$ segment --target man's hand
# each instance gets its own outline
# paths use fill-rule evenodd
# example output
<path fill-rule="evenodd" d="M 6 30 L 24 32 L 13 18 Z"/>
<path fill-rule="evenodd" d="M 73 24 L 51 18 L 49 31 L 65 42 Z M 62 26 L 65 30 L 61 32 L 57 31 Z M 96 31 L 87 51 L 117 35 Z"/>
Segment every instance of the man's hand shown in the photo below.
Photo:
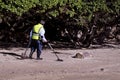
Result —
<path fill-rule="evenodd" d="M 48 45 L 48 41 L 46 40 L 47 41 L 42 41 L 43 45 Z"/>
<path fill-rule="evenodd" d="M 43 43 L 48 43 L 48 41 L 46 40 L 42 40 Z"/>

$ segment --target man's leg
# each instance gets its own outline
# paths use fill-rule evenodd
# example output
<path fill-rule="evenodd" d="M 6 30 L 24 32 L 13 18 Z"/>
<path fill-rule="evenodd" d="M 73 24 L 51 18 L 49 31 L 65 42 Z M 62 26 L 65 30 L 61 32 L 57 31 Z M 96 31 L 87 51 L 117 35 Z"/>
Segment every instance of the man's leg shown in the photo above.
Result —
<path fill-rule="evenodd" d="M 36 47 L 35 48 L 36 41 L 32 40 L 31 47 L 31 51 L 29 55 L 29 58 L 32 59 L 32 56 L 35 51 Z"/>
<path fill-rule="evenodd" d="M 33 47 L 31 47 L 31 51 L 29 55 L 29 58 L 32 59 L 32 56 L 35 51 L 35 48 Z"/>
<path fill-rule="evenodd" d="M 37 44 L 38 44 L 37 47 L 37 59 L 43 59 L 41 58 L 40 57 L 42 50 L 42 41 L 41 43 L 38 39 Z"/>

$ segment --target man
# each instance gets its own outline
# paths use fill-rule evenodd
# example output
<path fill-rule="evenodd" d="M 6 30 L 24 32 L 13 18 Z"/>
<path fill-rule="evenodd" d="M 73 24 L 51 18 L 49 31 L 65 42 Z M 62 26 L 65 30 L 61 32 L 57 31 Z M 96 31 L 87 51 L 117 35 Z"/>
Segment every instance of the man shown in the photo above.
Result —
<path fill-rule="evenodd" d="M 41 22 L 33 26 L 33 28 L 30 33 L 31 45 L 31 51 L 29 55 L 29 58 L 32 59 L 32 56 L 36 49 L 37 49 L 37 58 L 35 59 L 39 60 L 42 60 L 42 58 L 40 58 L 41 53 L 42 49 L 42 42 L 48 43 L 47 42 L 47 41 L 44 34 L 45 34 L 45 31 L 43 25 L 44 27 L 45 22 L 41 20 Z"/>

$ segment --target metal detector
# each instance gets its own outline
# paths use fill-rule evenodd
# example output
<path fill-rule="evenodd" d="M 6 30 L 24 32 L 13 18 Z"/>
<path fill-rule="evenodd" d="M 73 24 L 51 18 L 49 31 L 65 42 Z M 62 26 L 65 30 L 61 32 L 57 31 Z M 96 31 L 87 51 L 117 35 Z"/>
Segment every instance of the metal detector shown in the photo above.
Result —
<path fill-rule="evenodd" d="M 50 43 L 48 43 L 48 45 L 53 52 L 54 53 L 55 53 L 56 58 L 57 56 L 57 61 L 63 61 L 63 60 L 59 58 L 57 54 L 58 52 L 55 51 L 52 47 Z"/>

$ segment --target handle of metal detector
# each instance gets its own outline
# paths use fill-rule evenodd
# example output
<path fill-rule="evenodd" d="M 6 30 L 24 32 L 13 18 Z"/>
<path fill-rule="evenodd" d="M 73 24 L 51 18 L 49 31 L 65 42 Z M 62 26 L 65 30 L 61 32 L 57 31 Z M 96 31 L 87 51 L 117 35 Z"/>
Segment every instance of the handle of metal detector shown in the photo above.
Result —
<path fill-rule="evenodd" d="M 55 54 L 58 59 L 59 59 L 59 58 L 55 51 L 52 47 L 50 43 L 48 43 L 48 44 L 51 49 Z"/>
<path fill-rule="evenodd" d="M 48 43 L 48 44 L 51 49 L 55 54 L 57 58 L 57 61 L 62 61 L 64 60 L 60 59 L 52 47 L 50 43 Z"/>
<path fill-rule="evenodd" d="M 54 51 L 54 49 L 52 47 L 50 43 L 48 43 L 49 46 L 52 51 Z"/>

